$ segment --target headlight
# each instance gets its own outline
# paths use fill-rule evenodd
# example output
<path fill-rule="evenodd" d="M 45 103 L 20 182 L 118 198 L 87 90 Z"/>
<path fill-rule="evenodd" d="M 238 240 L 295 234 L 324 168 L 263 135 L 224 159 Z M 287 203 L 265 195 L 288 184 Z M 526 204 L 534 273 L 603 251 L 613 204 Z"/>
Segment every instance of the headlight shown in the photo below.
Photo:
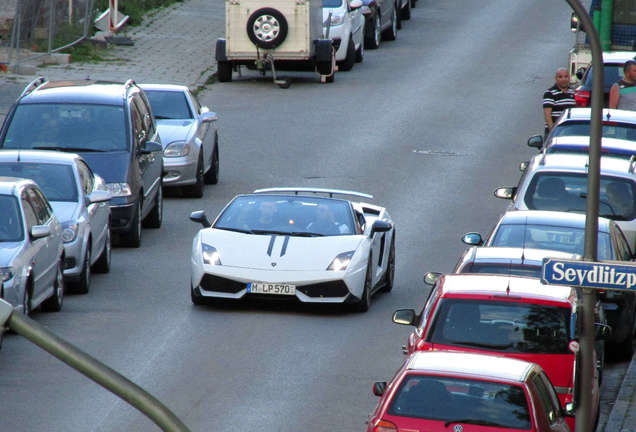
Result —
<path fill-rule="evenodd" d="M 201 243 L 201 252 L 204 265 L 205 264 L 217 265 L 221 265 L 220 256 L 215 248 L 205 243 Z"/>
<path fill-rule="evenodd" d="M 346 270 L 351 261 L 351 259 L 355 251 L 345 252 L 340 254 L 336 256 L 326 270 L 337 271 L 341 271 Z"/>
<path fill-rule="evenodd" d="M 190 153 L 191 149 L 190 145 L 184 141 L 175 141 L 166 146 L 165 150 L 163 152 L 164 157 L 182 157 L 187 155 Z"/>
<path fill-rule="evenodd" d="M 63 229 L 62 238 L 65 244 L 73 241 L 76 237 L 78 232 L 79 225 L 76 223 L 66 222 L 62 224 Z"/>
<path fill-rule="evenodd" d="M 0 267 L 0 282 L 3 282 L 12 279 L 14 275 L 12 267 Z"/>
<path fill-rule="evenodd" d="M 331 17 L 331 27 L 341 25 L 344 23 L 346 14 L 342 13 L 343 14 L 332 14 Z M 326 19 L 323 24 L 324 27 L 327 27 L 329 23 L 328 19 Z"/>
<path fill-rule="evenodd" d="M 106 189 L 111 193 L 112 197 L 121 197 L 132 196 L 131 189 L 128 183 L 106 183 Z"/>

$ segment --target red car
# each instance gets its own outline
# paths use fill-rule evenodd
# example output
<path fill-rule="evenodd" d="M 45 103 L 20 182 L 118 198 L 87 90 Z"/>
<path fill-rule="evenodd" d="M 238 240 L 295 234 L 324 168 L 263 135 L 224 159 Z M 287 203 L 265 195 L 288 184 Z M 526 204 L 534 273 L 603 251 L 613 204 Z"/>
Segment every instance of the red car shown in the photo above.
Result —
<path fill-rule="evenodd" d="M 367 424 L 367 432 L 425 431 L 430 432 L 443 431 L 500 432 L 507 431 L 566 432 L 570 430 L 567 424 L 555 391 L 547 376 L 539 365 L 521 360 L 467 353 L 438 351 L 434 352 L 417 352 L 409 356 L 388 385 L 384 382 L 376 382 L 373 388 L 374 394 L 381 397 Z"/>
<path fill-rule="evenodd" d="M 394 312 L 393 321 L 399 324 L 415 325 L 416 329 L 409 336 L 405 353 L 410 354 L 416 351 L 459 351 L 495 355 L 518 359 L 539 364 L 545 371 L 556 389 L 562 407 L 573 401 L 574 389 L 574 374 L 577 362 L 577 335 L 571 333 L 580 327 L 581 314 L 577 313 L 580 303 L 574 289 L 568 287 L 548 286 L 541 284 L 540 279 L 503 275 L 456 274 L 441 276 L 431 291 L 422 313 L 418 316 L 411 308 Z M 599 406 L 599 368 L 594 368 L 592 399 L 596 420 Z M 568 424 L 574 431 L 574 417 L 568 417 Z M 602 326 L 599 337 L 607 332 L 607 326 Z"/>

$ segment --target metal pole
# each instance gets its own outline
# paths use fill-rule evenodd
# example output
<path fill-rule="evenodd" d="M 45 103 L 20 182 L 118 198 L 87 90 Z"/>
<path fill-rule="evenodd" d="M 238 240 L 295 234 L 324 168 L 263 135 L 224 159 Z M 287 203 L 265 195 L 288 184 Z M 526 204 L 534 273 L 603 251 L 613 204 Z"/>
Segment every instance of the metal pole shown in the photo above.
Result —
<path fill-rule="evenodd" d="M 584 250 L 584 260 L 591 261 L 597 261 L 598 214 L 599 208 L 600 182 L 600 158 L 603 92 L 603 67 L 601 46 L 598 34 L 592 20 L 579 0 L 567 0 L 579 19 L 583 29 L 586 33 L 589 41 L 592 55 L 593 78 L 591 100 L 590 134 L 586 216 Z M 595 335 L 594 326 L 594 309 L 596 301 L 596 292 L 591 289 L 583 289 L 583 326 L 580 342 L 581 356 L 580 403 L 576 403 L 576 432 L 585 432 L 592 431 L 593 425 L 593 413 L 591 395 L 589 391 L 593 386 L 594 372 L 595 365 L 593 360 L 594 340 Z"/>
<path fill-rule="evenodd" d="M 49 0 L 49 25 L 48 46 L 47 53 L 50 55 L 52 51 L 53 47 L 54 32 L 55 20 L 56 8 L 54 0 Z"/>

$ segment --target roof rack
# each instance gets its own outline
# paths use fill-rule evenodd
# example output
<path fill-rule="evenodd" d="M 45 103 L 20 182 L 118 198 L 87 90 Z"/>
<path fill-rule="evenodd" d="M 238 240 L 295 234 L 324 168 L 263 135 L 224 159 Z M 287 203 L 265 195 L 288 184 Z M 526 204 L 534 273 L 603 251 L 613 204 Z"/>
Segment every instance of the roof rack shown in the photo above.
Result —
<path fill-rule="evenodd" d="M 323 188 L 316 188 L 294 187 L 278 187 L 276 188 L 267 188 L 254 190 L 253 194 L 254 193 L 263 193 L 282 192 L 293 193 L 297 195 L 301 193 L 328 194 L 330 198 L 334 195 L 346 195 L 359 197 L 369 199 L 373 199 L 373 196 L 369 194 L 353 191 L 333 189 Z"/>
<path fill-rule="evenodd" d="M 28 84 L 19 96 L 18 99 L 19 99 L 28 94 L 47 81 L 43 76 L 40 76 Z"/>
<path fill-rule="evenodd" d="M 128 79 L 124 84 L 124 88 L 126 92 L 128 88 L 133 86 L 136 85 L 135 81 L 132 79 Z"/>

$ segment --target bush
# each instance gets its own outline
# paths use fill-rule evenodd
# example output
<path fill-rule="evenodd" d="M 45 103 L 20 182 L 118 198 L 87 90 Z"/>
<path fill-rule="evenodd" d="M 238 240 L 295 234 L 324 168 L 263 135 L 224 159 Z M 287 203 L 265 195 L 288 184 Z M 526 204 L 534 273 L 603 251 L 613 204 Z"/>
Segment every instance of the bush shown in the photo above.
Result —
<path fill-rule="evenodd" d="M 129 20 L 127 24 L 133 26 L 140 25 L 144 14 L 153 9 L 168 6 L 178 1 L 183 1 L 181 0 L 123 0 L 118 3 L 119 12 L 129 16 Z M 108 8 L 108 0 L 95 0 L 95 8 L 101 12 Z"/>

